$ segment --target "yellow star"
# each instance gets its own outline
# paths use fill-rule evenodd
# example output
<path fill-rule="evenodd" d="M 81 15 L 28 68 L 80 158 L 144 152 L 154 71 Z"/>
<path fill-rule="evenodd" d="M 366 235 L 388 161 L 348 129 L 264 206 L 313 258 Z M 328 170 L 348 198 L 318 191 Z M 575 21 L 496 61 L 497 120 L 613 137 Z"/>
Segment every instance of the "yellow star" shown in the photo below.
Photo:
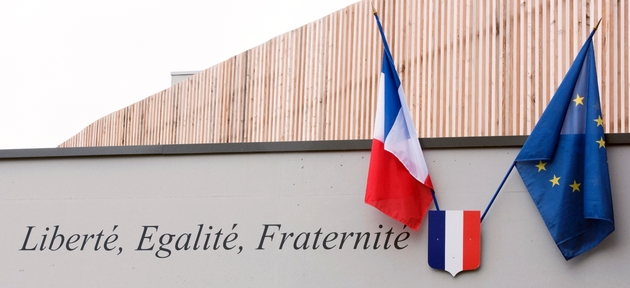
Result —
<path fill-rule="evenodd" d="M 552 187 L 556 185 L 560 185 L 559 181 L 561 177 L 557 177 L 554 173 L 554 175 L 553 179 L 549 180 L 552 184 Z"/>
<path fill-rule="evenodd" d="M 598 116 L 598 118 L 593 121 L 597 122 L 597 126 L 602 126 L 603 124 L 603 118 L 602 120 L 601 116 L 602 115 Z"/>
<path fill-rule="evenodd" d="M 540 170 L 544 170 L 546 171 L 545 165 L 547 164 L 545 162 L 544 164 L 541 160 L 539 163 L 540 164 L 534 165 L 538 168 L 538 172 L 542 171 Z"/>
<path fill-rule="evenodd" d="M 568 186 L 572 187 L 572 192 L 578 191 L 578 192 L 580 191 L 579 187 L 581 184 L 582 183 L 577 183 L 574 179 L 574 183 Z"/>
<path fill-rule="evenodd" d="M 581 101 L 585 98 L 583 97 L 578 96 L 580 95 L 576 95 L 576 98 L 573 100 L 571 101 L 574 101 L 576 104 L 576 106 L 581 104 L 582 105 L 583 105 L 583 101 Z"/>
<path fill-rule="evenodd" d="M 605 140 L 604 142 L 603 137 L 600 137 L 600 140 L 596 141 L 599 145 L 599 149 L 600 148 L 604 147 L 605 149 Z"/>

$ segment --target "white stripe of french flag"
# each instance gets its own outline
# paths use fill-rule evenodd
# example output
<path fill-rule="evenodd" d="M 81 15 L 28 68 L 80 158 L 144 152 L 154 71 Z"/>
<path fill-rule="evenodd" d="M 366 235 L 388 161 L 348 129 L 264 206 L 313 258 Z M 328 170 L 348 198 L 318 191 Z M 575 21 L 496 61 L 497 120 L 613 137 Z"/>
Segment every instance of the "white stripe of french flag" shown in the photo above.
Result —
<path fill-rule="evenodd" d="M 428 256 L 429 266 L 435 269 L 444 270 L 450 273 L 454 276 L 461 271 L 474 270 L 480 266 L 480 211 L 464 210 L 451 210 L 443 211 L 429 211 Z"/>

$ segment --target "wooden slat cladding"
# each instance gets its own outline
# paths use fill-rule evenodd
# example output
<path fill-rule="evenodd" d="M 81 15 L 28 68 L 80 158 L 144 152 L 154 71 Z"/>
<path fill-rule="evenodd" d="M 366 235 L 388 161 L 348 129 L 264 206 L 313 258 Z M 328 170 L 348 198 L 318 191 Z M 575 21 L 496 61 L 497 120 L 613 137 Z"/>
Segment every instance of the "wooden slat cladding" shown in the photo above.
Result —
<path fill-rule="evenodd" d="M 64 143 L 59 147 L 213 143 L 370 139 L 375 111 L 376 89 L 381 63 L 382 45 L 372 13 L 371 2 L 375 4 L 381 18 L 409 104 L 420 137 L 445 137 L 523 135 L 530 133 L 595 23 L 602 17 L 602 22 L 594 40 L 603 113 L 606 133 L 628 133 L 628 94 L 630 90 L 629 51 L 629 5 L 627 1 L 559 0 L 506 1 L 492 0 L 468 0 L 456 1 L 382 0 L 359 2 L 319 20 L 287 33 L 205 70 L 174 86 L 100 119 Z"/>

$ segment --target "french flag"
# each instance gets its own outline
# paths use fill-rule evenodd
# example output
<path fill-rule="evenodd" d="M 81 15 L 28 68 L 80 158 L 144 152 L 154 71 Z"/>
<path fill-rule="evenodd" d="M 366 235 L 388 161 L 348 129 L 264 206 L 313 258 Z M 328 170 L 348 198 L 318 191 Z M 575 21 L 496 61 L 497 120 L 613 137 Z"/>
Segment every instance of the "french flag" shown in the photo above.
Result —
<path fill-rule="evenodd" d="M 428 224 L 429 222 L 428 241 L 428 258 L 429 266 L 435 269 L 444 270 L 448 272 L 453 276 L 462 271 L 473 270 L 477 269 L 480 265 L 480 211 L 476 210 L 442 210 L 440 211 L 429 211 Z"/>
<path fill-rule="evenodd" d="M 424 157 L 399 78 L 377 14 L 375 13 L 376 20 L 379 27 L 384 45 L 384 50 L 378 90 L 378 97 L 366 191 L 365 203 L 373 206 L 385 214 L 415 230 L 418 229 L 432 201 L 432 184 Z"/>

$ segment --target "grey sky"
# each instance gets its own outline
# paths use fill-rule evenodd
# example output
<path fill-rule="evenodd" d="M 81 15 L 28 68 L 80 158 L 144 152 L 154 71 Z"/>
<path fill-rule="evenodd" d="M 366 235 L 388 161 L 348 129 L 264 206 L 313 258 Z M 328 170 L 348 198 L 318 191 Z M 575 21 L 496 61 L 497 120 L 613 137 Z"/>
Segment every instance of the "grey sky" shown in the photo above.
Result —
<path fill-rule="evenodd" d="M 281 34 L 316 20 L 358 1 L 354 0 L 232 0 L 228 1 L 174 0 L 141 1 L 119 0 L 97 1 L 77 0 L 11 0 L 0 2 L 0 114 L 0 149 L 33 148 L 53 148 L 96 120 L 169 87 L 170 83 L 170 72 L 205 69 Z"/>

